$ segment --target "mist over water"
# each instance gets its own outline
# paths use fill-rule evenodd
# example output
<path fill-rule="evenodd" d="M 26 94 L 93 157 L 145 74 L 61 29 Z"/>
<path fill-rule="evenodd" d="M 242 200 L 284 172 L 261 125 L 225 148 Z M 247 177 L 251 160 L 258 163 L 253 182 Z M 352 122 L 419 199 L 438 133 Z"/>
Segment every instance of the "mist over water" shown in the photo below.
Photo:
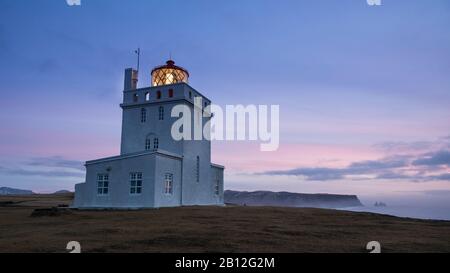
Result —
<path fill-rule="evenodd" d="M 428 191 L 424 192 L 400 193 L 390 195 L 366 196 L 362 195 L 358 196 L 364 207 L 354 207 L 342 208 L 342 210 L 377 213 L 391 215 L 401 217 L 406 217 L 422 219 L 447 220 L 450 220 L 450 191 Z M 382 202 L 386 204 L 386 207 L 378 207 L 374 206 L 375 202 Z"/>

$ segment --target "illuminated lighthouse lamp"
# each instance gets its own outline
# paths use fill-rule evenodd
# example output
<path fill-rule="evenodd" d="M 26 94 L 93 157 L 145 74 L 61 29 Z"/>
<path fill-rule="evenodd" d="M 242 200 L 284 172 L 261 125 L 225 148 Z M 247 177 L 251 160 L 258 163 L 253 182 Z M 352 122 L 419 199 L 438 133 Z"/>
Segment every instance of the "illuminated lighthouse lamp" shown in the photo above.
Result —
<path fill-rule="evenodd" d="M 174 64 L 176 63 L 172 60 L 168 60 L 165 65 L 159 66 L 153 69 L 151 73 L 152 79 L 152 86 L 158 86 L 171 84 L 183 82 L 188 83 L 189 74 L 187 70 Z"/>

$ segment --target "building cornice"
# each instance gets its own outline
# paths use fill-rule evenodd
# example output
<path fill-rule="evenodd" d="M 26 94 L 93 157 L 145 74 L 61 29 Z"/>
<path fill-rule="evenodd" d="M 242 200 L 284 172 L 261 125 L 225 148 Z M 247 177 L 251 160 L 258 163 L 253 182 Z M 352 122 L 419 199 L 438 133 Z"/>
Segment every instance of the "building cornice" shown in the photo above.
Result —
<path fill-rule="evenodd" d="M 211 167 L 220 168 L 221 169 L 225 169 L 225 167 L 221 165 L 217 164 L 211 163 Z"/>
<path fill-rule="evenodd" d="M 209 101 L 211 101 L 208 97 L 204 95 L 200 92 L 187 83 L 183 82 L 178 82 L 180 83 L 168 84 L 169 85 L 151 86 L 143 87 L 134 89 L 126 90 L 122 91 L 125 93 L 129 93 L 142 91 L 151 90 L 156 90 L 164 88 L 167 88 L 179 85 L 184 85 L 188 87 L 197 93 L 201 96 Z"/>
<path fill-rule="evenodd" d="M 137 157 L 149 155 L 158 155 L 172 158 L 180 160 L 184 159 L 183 158 L 183 156 L 163 150 L 159 149 L 155 150 L 138 152 L 109 157 L 93 160 L 87 161 L 85 162 L 85 166 L 95 164 L 114 161 L 119 160 Z"/>

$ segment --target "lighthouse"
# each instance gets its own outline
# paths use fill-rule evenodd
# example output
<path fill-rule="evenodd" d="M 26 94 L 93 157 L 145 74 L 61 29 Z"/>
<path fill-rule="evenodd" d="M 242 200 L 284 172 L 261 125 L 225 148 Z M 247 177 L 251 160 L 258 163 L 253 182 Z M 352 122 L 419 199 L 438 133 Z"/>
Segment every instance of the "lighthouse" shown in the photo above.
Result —
<path fill-rule="evenodd" d="M 181 105 L 201 114 L 212 101 L 189 85 L 189 72 L 184 68 L 175 64 L 174 60 L 168 60 L 165 64 L 156 67 L 151 71 L 149 87 L 137 88 L 138 71 L 131 68 L 125 69 L 122 109 L 122 126 L 120 155 L 87 161 L 85 182 L 75 185 L 75 197 L 73 207 L 80 208 L 149 208 L 197 205 L 223 205 L 224 166 L 211 163 L 211 144 L 209 139 L 174 139 L 171 133 L 172 124 L 178 119 L 171 116 L 172 108 Z M 206 124 L 206 130 L 210 130 L 209 115 L 190 116 L 192 120 L 191 124 L 195 124 L 194 119 L 201 119 L 202 124 Z M 200 105 L 195 101 L 202 101 Z"/>

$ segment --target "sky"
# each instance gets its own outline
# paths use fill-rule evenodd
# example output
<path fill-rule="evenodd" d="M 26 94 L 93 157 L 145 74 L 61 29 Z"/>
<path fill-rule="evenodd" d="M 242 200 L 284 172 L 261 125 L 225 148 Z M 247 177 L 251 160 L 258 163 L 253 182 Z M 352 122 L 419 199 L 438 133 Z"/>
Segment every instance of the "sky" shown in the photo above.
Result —
<path fill-rule="evenodd" d="M 0 0 L 0 186 L 31 189 L 37 192 L 50 192 L 62 189 L 73 190 L 74 184 L 84 181 L 84 161 L 119 154 L 121 125 L 121 107 L 124 68 L 136 66 L 135 48 L 140 47 L 142 52 L 139 87 L 150 86 L 150 69 L 165 62 L 170 57 L 190 72 L 190 85 L 219 105 L 235 104 L 280 105 L 280 148 L 273 152 L 260 152 L 258 141 L 213 142 L 212 161 L 226 166 L 225 189 L 355 194 L 380 201 L 410 197 L 450 206 L 450 58 L 450 2 L 446 0 L 382 0 L 382 6 L 368 6 L 365 0 L 294 0 L 290 1 L 248 0 L 243 1 L 179 0 L 81 0 L 81 6 L 68 6 L 65 0 Z"/>

